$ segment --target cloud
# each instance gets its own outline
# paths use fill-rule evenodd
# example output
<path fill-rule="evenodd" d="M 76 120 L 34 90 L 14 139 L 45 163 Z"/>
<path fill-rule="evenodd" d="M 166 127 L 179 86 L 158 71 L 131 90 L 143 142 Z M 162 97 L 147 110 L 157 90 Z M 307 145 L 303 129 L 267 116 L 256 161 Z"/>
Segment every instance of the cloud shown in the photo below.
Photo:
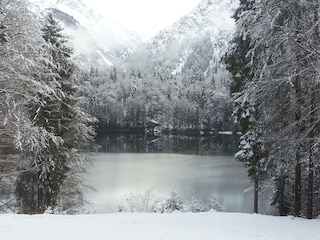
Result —
<path fill-rule="evenodd" d="M 117 21 L 124 26 L 141 34 L 153 35 L 158 31 L 168 26 L 190 11 L 199 4 L 202 0 L 187 0 L 189 1 L 181 0 L 108 0 L 104 1 L 98 0 L 84 0 L 88 5 L 98 10 L 100 14 L 104 15 L 106 17 Z"/>

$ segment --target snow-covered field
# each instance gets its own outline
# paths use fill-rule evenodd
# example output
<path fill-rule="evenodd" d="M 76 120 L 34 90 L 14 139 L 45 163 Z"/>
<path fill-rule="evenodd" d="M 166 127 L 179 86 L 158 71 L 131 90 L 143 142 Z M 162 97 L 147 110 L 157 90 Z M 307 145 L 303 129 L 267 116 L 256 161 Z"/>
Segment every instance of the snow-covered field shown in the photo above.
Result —
<path fill-rule="evenodd" d="M 124 213 L 69 216 L 61 215 L 38 215 L 34 216 L 18 215 L 0 215 L 0 240 L 6 240 L 107 240 L 208 240 L 316 240 L 320 240 L 320 220 L 309 220 L 290 217 L 275 217 L 251 214 L 229 213 L 220 213 L 210 212 L 208 213 L 183 213 L 161 214 Z"/>

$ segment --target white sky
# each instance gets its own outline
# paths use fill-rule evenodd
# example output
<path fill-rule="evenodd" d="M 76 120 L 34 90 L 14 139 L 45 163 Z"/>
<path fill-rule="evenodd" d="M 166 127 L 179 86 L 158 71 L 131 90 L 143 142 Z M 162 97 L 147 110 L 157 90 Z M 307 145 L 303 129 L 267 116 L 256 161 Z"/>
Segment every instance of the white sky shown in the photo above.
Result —
<path fill-rule="evenodd" d="M 117 21 L 130 30 L 134 30 L 138 33 L 149 36 L 170 25 L 182 16 L 190 11 L 199 4 L 202 0 L 83 0 L 90 6 L 94 6 L 100 13 Z"/>

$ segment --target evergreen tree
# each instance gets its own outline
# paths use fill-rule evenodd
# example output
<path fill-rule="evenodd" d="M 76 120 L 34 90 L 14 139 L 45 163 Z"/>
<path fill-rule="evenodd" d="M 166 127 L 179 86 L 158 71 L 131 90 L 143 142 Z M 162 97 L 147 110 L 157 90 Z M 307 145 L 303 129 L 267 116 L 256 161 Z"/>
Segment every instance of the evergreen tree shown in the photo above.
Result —
<path fill-rule="evenodd" d="M 243 103 L 247 102 L 255 108 L 254 115 L 246 114 L 240 116 L 251 116 L 248 126 L 252 129 L 252 125 L 257 126 L 262 130 L 259 139 L 252 140 L 255 145 L 261 142 L 266 150 L 262 165 L 275 180 L 275 201 L 280 215 L 291 214 L 298 216 L 306 215 L 310 218 L 314 215 L 313 211 L 314 207 L 313 198 L 315 172 L 314 171 L 315 157 L 319 153 L 315 145 L 318 132 L 317 110 L 314 105 L 318 102 L 316 93 L 319 91 L 317 70 L 319 66 L 319 57 L 316 53 L 319 45 L 319 34 L 318 17 L 319 5 L 317 0 L 311 1 L 300 1 L 255 1 L 251 6 L 254 11 L 244 11 L 240 16 L 237 22 L 238 30 L 238 35 L 243 36 L 249 41 L 249 47 L 245 59 L 250 65 L 251 80 L 249 84 L 239 85 L 243 87 L 241 95 L 246 97 L 238 99 L 238 102 Z M 241 77 L 241 73 L 237 76 Z"/>
<path fill-rule="evenodd" d="M 40 94 L 41 104 L 33 106 L 31 110 L 32 118 L 37 126 L 55 136 L 46 140 L 47 147 L 38 155 L 34 156 L 36 159 L 33 163 L 32 167 L 33 171 L 28 171 L 20 177 L 17 191 L 22 201 L 22 212 L 27 213 L 42 213 L 49 208 L 55 209 L 57 202 L 57 198 L 60 190 L 72 168 L 78 167 L 84 157 L 78 151 L 83 150 L 93 144 L 93 129 L 87 125 L 93 122 L 91 118 L 77 106 L 76 89 L 73 83 L 73 79 L 75 67 L 71 60 L 72 50 L 67 44 L 67 39 L 62 33 L 62 29 L 56 20 L 51 15 L 47 15 L 46 22 L 42 30 L 44 39 L 47 44 L 50 55 L 50 60 L 47 64 L 48 71 L 54 73 L 46 79 L 48 85 L 55 86 L 54 92 L 48 96 Z M 27 186 L 32 186 L 32 192 Z M 30 205 L 35 206 L 30 209 Z"/>
<path fill-rule="evenodd" d="M 0 1 L 0 24 L 1 28 L 0 53 L 1 57 L 0 66 L 0 78 L 1 92 L 0 97 L 1 107 L 0 122 L 1 120 L 0 133 L 0 148 L 1 158 L 3 162 L 5 175 L 1 179 L 10 184 L 11 194 L 13 194 L 13 179 L 20 178 L 28 172 L 33 172 L 32 163 L 36 162 L 35 155 L 41 155 L 42 151 L 47 147 L 47 139 L 53 138 L 54 136 L 41 127 L 35 126 L 29 114 L 29 106 L 43 103 L 39 97 L 39 93 L 44 96 L 49 96 L 55 90 L 42 79 L 51 75 L 44 65 L 44 59 L 49 60 L 49 54 L 44 47 L 45 42 L 41 36 L 39 30 L 36 20 L 29 10 L 26 1 Z M 38 181 L 31 176 L 23 187 L 30 191 L 34 185 L 29 183 Z M 32 199 L 32 197 L 26 196 L 26 202 Z M 24 184 L 21 182 L 17 181 L 17 187 Z"/>
<path fill-rule="evenodd" d="M 258 194 L 261 182 L 266 176 L 266 172 L 262 165 L 266 152 L 265 144 L 261 137 L 264 130 L 264 126 L 262 122 L 259 122 L 259 114 L 257 110 L 258 103 L 256 98 L 252 97 L 256 94 L 254 91 L 250 92 L 245 90 L 253 85 L 253 79 L 252 66 L 248 54 L 252 49 L 250 36 L 246 35 L 246 31 L 237 31 L 235 36 L 231 43 L 231 48 L 224 59 L 227 66 L 227 70 L 231 73 L 232 80 L 230 86 L 230 91 L 234 100 L 234 117 L 239 124 L 241 129 L 242 135 L 240 139 L 239 151 L 235 156 L 237 160 L 241 161 L 248 170 L 248 175 L 252 180 L 254 184 L 254 212 L 258 214 Z M 255 1 L 251 0 L 242 0 L 239 7 L 233 16 L 236 20 L 238 29 L 240 29 L 242 17 L 250 14 Z"/>

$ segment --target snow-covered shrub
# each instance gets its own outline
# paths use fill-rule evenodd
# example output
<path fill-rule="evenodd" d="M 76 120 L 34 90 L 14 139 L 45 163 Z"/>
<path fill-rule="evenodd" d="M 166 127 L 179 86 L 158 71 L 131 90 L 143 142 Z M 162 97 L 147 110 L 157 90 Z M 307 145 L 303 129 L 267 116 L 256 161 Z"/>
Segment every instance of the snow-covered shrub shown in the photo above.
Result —
<path fill-rule="evenodd" d="M 169 197 L 164 199 L 159 199 L 153 191 L 149 189 L 142 194 L 130 193 L 125 196 L 126 204 L 128 206 L 119 206 L 118 212 L 137 212 L 154 213 L 158 212 L 165 213 L 171 213 L 176 211 L 185 212 L 192 212 L 197 213 L 202 212 L 215 211 L 219 212 L 224 211 L 224 207 L 217 201 L 216 197 L 212 194 L 205 203 L 201 200 L 197 198 L 194 192 L 191 197 L 191 200 L 187 202 L 177 195 L 178 194 L 174 191 L 171 192 Z"/>
<path fill-rule="evenodd" d="M 177 196 L 177 193 L 174 191 L 172 191 L 169 198 L 165 199 L 162 205 L 161 206 L 161 212 L 164 213 L 171 213 L 175 211 L 183 211 L 184 209 L 184 205 L 183 201 L 181 197 Z"/>
<path fill-rule="evenodd" d="M 191 197 L 191 199 L 187 206 L 185 206 L 185 210 L 188 212 L 192 212 L 197 213 L 202 212 L 215 211 L 220 212 L 224 211 L 224 207 L 219 203 L 217 199 L 213 194 L 208 198 L 208 202 L 204 203 L 202 200 L 198 199 L 194 193 L 193 193 Z"/>
<path fill-rule="evenodd" d="M 194 192 L 191 197 L 191 199 L 188 205 L 186 206 L 186 210 L 189 212 L 193 212 L 197 213 L 200 212 L 204 212 L 208 211 L 208 210 L 205 204 L 195 196 Z"/>
<path fill-rule="evenodd" d="M 212 194 L 208 199 L 208 202 L 207 207 L 209 211 L 211 210 L 215 211 L 220 212 L 224 211 L 224 207 L 219 203 L 216 197 Z"/>
<path fill-rule="evenodd" d="M 128 206 L 128 209 L 124 208 L 126 207 L 121 207 L 121 211 L 138 212 L 157 212 L 159 211 L 159 207 L 160 201 L 152 190 L 148 189 L 145 193 L 141 194 L 130 193 L 125 196 L 125 199 Z"/>

